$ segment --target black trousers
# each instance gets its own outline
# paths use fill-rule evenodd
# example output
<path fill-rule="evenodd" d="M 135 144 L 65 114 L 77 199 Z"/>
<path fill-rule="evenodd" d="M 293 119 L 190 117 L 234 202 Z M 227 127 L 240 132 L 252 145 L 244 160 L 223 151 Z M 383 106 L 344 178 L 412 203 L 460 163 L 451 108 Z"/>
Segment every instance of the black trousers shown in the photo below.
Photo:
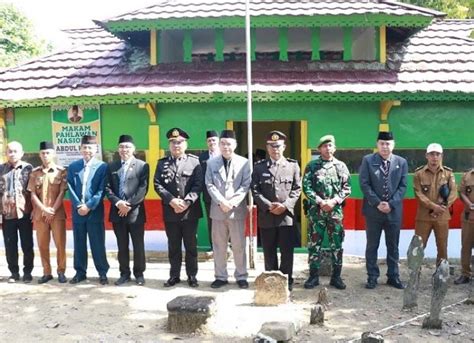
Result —
<path fill-rule="evenodd" d="M 131 238 L 133 249 L 133 273 L 136 278 L 142 276 L 146 268 L 145 250 L 144 243 L 144 223 L 138 224 L 129 224 L 125 222 L 119 222 L 115 223 L 112 223 L 115 235 L 117 239 L 119 268 L 121 276 L 131 276 L 129 243 Z"/>
<path fill-rule="evenodd" d="M 210 211 L 211 203 L 209 202 L 210 203 L 205 202 L 205 206 L 207 218 L 207 222 L 209 238 L 211 252 L 213 250 L 212 237 L 212 219 L 210 216 Z"/>
<path fill-rule="evenodd" d="M 184 243 L 185 253 L 185 259 L 186 273 L 188 277 L 196 276 L 198 270 L 197 247 L 197 240 L 196 236 L 197 230 L 198 220 L 185 220 L 178 222 L 169 222 L 165 221 L 165 227 L 168 240 L 168 256 L 171 268 L 170 269 L 170 277 L 180 277 L 181 266 L 182 262 L 182 243 Z"/>
<path fill-rule="evenodd" d="M 287 274 L 289 282 L 292 283 L 293 260 L 294 238 L 294 226 L 280 226 L 282 227 L 266 228 L 260 228 L 261 241 L 264 254 L 265 271 L 280 270 L 283 274 Z M 278 263 L 277 248 L 280 249 L 281 258 L 280 265 Z"/>
<path fill-rule="evenodd" d="M 19 233 L 23 254 L 23 266 L 24 264 L 23 272 L 26 274 L 31 274 L 34 265 L 33 236 L 33 226 L 30 218 L 30 214 L 25 214 L 23 218 L 19 219 L 3 219 L 3 232 L 6 256 L 8 267 L 11 273 L 19 273 L 18 256 L 18 235 Z"/>

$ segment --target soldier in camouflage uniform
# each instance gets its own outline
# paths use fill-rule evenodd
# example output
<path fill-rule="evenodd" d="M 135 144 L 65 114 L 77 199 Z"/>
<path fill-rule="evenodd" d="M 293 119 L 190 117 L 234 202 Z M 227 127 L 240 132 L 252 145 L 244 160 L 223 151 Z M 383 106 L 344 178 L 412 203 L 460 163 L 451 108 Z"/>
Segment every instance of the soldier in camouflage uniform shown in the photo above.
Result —
<path fill-rule="evenodd" d="M 345 289 L 346 287 L 341 278 L 344 231 L 342 223 L 343 215 L 343 202 L 351 194 L 350 174 L 345 163 L 336 159 L 333 155 L 336 149 L 334 136 L 326 135 L 320 139 L 318 147 L 320 155 L 317 159 L 310 162 L 306 167 L 303 179 L 303 191 L 309 201 L 309 208 L 307 214 L 309 220 L 308 235 L 308 245 L 310 276 L 305 282 L 304 287 L 310 289 L 319 285 L 319 270 L 322 257 L 321 247 L 325 235 L 328 236 L 333 268 L 330 284 L 339 289 Z"/>

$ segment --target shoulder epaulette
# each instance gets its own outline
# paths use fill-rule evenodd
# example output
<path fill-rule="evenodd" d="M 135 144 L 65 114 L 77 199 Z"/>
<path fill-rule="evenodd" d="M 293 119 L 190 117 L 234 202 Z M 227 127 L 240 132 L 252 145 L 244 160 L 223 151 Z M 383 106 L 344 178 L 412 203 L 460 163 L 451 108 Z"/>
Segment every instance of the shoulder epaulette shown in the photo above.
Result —
<path fill-rule="evenodd" d="M 449 171 L 453 171 L 453 169 L 449 167 L 445 166 L 443 166 L 443 168 Z"/>
<path fill-rule="evenodd" d="M 421 166 L 417 168 L 416 167 L 415 171 L 418 171 L 424 168 L 426 166 Z"/>
<path fill-rule="evenodd" d="M 33 171 L 38 171 L 42 169 L 42 168 L 43 167 L 40 166 L 33 168 L 32 172 Z"/>
<path fill-rule="evenodd" d="M 65 170 L 66 168 L 63 166 L 61 166 L 57 165 L 56 168 L 61 171 Z"/>
<path fill-rule="evenodd" d="M 169 156 L 165 156 L 161 158 L 160 157 L 159 161 L 164 160 L 169 158 Z"/>
<path fill-rule="evenodd" d="M 197 159 L 199 159 L 199 157 L 193 154 L 187 154 L 187 156 Z"/>
<path fill-rule="evenodd" d="M 256 162 L 255 161 L 255 165 L 261 164 L 266 162 L 268 160 L 263 159 L 261 160 L 260 160 Z"/>
<path fill-rule="evenodd" d="M 298 161 L 294 159 L 288 158 L 287 157 L 287 161 L 293 163 L 298 163 Z"/>

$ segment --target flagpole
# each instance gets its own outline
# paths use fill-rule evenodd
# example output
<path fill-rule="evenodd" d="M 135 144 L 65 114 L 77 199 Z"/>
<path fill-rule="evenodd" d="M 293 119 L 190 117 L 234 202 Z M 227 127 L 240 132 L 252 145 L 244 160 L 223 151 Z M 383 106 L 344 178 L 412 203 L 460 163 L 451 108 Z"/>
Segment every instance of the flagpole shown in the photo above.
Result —
<path fill-rule="evenodd" d="M 246 42 L 246 70 L 247 92 L 247 125 L 248 157 L 248 161 L 251 171 L 253 171 L 253 129 L 252 125 L 253 121 L 252 106 L 251 69 L 251 38 L 250 15 L 250 0 L 246 0 L 245 32 Z M 250 191 L 249 194 L 249 209 L 250 207 L 249 216 L 249 267 L 253 270 L 255 267 L 255 260 L 256 246 L 254 241 L 253 212 L 253 198 Z"/>

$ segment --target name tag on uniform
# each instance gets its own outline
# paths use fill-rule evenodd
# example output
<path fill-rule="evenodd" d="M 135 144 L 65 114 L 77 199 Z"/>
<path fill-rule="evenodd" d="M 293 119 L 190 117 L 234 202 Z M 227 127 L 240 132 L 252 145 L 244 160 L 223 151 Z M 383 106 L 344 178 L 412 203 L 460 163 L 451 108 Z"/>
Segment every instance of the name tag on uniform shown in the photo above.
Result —
<path fill-rule="evenodd" d="M 262 176 L 266 177 L 270 177 L 272 175 L 268 173 L 262 173 Z"/>

